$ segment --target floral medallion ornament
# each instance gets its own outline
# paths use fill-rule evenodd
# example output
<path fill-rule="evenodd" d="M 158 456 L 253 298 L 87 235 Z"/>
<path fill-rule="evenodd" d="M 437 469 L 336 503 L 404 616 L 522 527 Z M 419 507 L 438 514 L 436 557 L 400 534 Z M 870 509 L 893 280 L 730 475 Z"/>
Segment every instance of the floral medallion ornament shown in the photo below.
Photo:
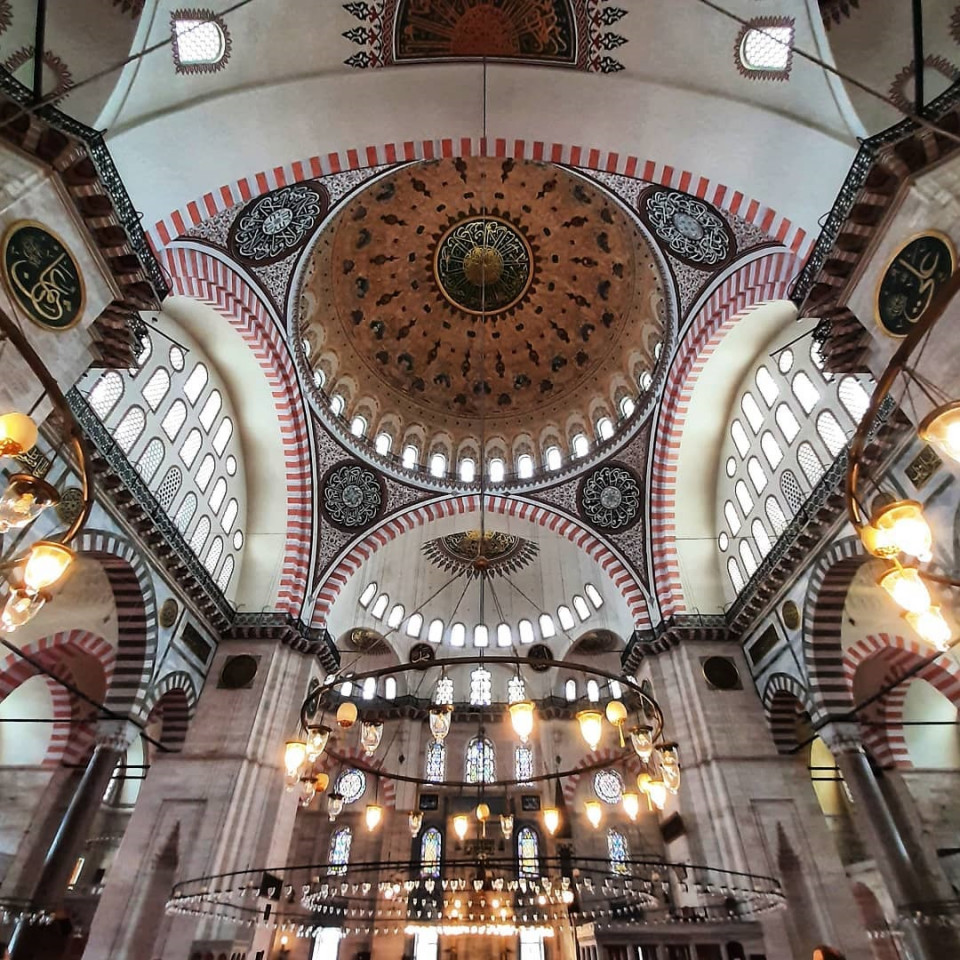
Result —
<path fill-rule="evenodd" d="M 297 184 L 264 195 L 251 203 L 243 210 L 233 226 L 230 245 L 236 256 L 255 265 L 267 265 L 287 256 L 301 246 L 319 223 L 327 210 L 326 194 L 319 188 L 304 184 Z"/>
<path fill-rule="evenodd" d="M 379 515 L 385 499 L 382 485 L 377 473 L 357 461 L 349 461 L 334 466 L 326 475 L 323 485 L 323 510 L 328 520 L 337 527 L 349 531 L 360 529 L 369 526 Z"/>
<path fill-rule="evenodd" d="M 658 238 L 665 244 L 669 252 L 691 265 L 703 268 L 719 266 L 730 258 L 734 245 L 732 234 L 724 220 L 708 205 L 690 194 L 664 189 L 656 189 L 647 193 L 640 203 L 641 212 Z"/>
<path fill-rule="evenodd" d="M 614 532 L 628 529 L 639 519 L 641 499 L 639 483 L 632 471 L 618 464 L 607 464 L 595 470 L 584 479 L 580 488 L 580 508 L 585 518 L 598 529 Z"/>

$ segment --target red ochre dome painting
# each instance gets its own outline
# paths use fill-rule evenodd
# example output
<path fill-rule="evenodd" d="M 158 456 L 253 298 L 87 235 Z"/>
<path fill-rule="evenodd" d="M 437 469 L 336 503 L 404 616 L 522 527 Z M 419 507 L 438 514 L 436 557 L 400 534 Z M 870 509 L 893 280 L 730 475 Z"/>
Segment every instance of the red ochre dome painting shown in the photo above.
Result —
<path fill-rule="evenodd" d="M 638 394 L 637 377 L 655 367 L 654 350 L 663 337 L 666 308 L 662 276 L 655 256 L 634 219 L 618 201 L 590 182 L 558 166 L 508 159 L 472 158 L 415 163 L 391 172 L 354 194 L 333 217 L 311 251 L 300 291 L 301 333 L 309 345 L 310 363 L 322 371 L 325 393 L 344 398 L 344 417 L 364 416 L 370 437 L 383 428 L 392 435 L 394 452 L 411 428 L 417 431 L 421 456 L 432 454 L 435 436 L 449 458 L 463 455 L 465 440 L 478 445 L 483 421 L 488 456 L 518 454 L 517 439 L 526 436 L 539 447 L 547 430 L 566 449 L 569 437 L 607 415 L 615 420 L 618 397 Z"/>

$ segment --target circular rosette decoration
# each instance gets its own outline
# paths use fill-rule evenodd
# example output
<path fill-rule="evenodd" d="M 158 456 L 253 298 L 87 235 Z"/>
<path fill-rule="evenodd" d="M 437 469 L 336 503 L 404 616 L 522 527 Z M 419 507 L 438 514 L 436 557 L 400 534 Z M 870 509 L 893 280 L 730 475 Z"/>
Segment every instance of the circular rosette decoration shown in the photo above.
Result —
<path fill-rule="evenodd" d="M 327 472 L 322 485 L 322 505 L 325 516 L 334 525 L 346 531 L 352 531 L 368 527 L 380 515 L 385 499 L 384 488 L 378 475 L 370 468 L 356 461 L 348 461 L 336 465 Z"/>
<path fill-rule="evenodd" d="M 639 518 L 641 507 L 641 489 L 636 475 L 626 467 L 615 463 L 608 463 L 596 469 L 582 480 L 579 493 L 580 509 L 584 517 L 595 527 L 603 531 L 618 532 L 633 526 Z"/>
<path fill-rule="evenodd" d="M 646 193 L 640 200 L 640 212 L 658 238 L 675 257 L 693 266 L 703 268 L 720 266 L 729 260 L 735 251 L 735 241 L 732 232 L 724 220 L 711 206 L 689 194 L 667 189 L 655 189 Z"/>
<path fill-rule="evenodd" d="M 235 222 L 231 232 L 229 246 L 236 257 L 255 266 L 263 266 L 278 261 L 301 247 L 325 215 L 328 206 L 326 194 L 321 187 L 304 184 L 296 184 L 264 195 L 250 203 L 241 213 Z"/>

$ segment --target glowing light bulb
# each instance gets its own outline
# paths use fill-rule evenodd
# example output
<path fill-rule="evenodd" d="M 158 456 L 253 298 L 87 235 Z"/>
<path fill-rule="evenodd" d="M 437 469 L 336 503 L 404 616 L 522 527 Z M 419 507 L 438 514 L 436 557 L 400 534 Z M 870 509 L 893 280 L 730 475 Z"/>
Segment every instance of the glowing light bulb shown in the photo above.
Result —
<path fill-rule="evenodd" d="M 297 776 L 306 759 L 306 745 L 303 741 L 297 740 L 290 740 L 285 743 L 284 762 L 288 774 L 292 776 Z"/>
<path fill-rule="evenodd" d="M 533 730 L 535 708 L 533 702 L 524 700 L 510 704 L 509 711 L 513 728 L 522 743 L 526 744 Z"/>
<path fill-rule="evenodd" d="M 453 824 L 455 833 L 461 841 L 464 839 L 468 831 L 469 825 L 469 818 L 465 815 L 458 815 L 454 817 Z"/>
<path fill-rule="evenodd" d="M 490 816 L 490 807 L 485 803 L 482 802 L 477 805 L 475 813 L 478 821 L 482 823 L 486 821 Z"/>
<path fill-rule="evenodd" d="M 0 415 L 0 456 L 15 456 L 30 450 L 36 443 L 38 436 L 38 431 L 36 426 L 29 416 L 16 412 Z"/>
<path fill-rule="evenodd" d="M 913 500 L 902 500 L 885 505 L 874 514 L 870 525 L 877 531 L 876 544 L 872 552 L 892 550 L 916 557 L 922 561 L 930 560 L 932 553 L 932 534 L 929 526 L 923 515 L 921 503 Z M 871 547 L 865 540 L 865 546 Z"/>
<path fill-rule="evenodd" d="M 636 792 L 630 791 L 624 791 L 621 798 L 624 811 L 631 821 L 636 821 L 639 813 L 639 796 Z"/>
<path fill-rule="evenodd" d="M 559 809 L 552 807 L 548 807 L 543 810 L 543 816 L 544 826 L 551 835 L 554 835 L 559 827 L 560 819 Z"/>
<path fill-rule="evenodd" d="M 921 421 L 918 430 L 919 436 L 924 440 L 930 443 L 946 456 L 956 462 L 960 462 L 960 402 L 954 401 L 936 408 Z"/>
<path fill-rule="evenodd" d="M 317 793 L 323 793 L 327 788 L 330 780 L 329 775 L 323 772 L 318 772 L 314 778 L 314 785 Z"/>
<path fill-rule="evenodd" d="M 365 820 L 368 831 L 374 831 L 382 820 L 383 812 L 383 808 L 377 804 L 367 804 L 365 811 Z"/>
<path fill-rule="evenodd" d="M 602 738 L 602 724 L 603 718 L 599 711 L 593 710 L 586 710 L 578 713 L 577 717 L 582 737 L 592 750 L 596 750 L 600 743 Z"/>
<path fill-rule="evenodd" d="M 925 641 L 940 650 L 945 650 L 949 647 L 952 636 L 952 631 L 937 606 L 932 606 L 928 609 L 918 613 L 908 612 L 904 614 L 905 619 Z"/>
<path fill-rule="evenodd" d="M 60 543 L 40 540 L 32 545 L 28 554 L 23 575 L 24 583 L 29 590 L 36 593 L 46 590 L 61 578 L 74 559 L 73 551 Z"/>
<path fill-rule="evenodd" d="M 892 598 L 897 604 L 910 613 L 922 613 L 929 609 L 931 603 L 930 594 L 915 568 L 898 566 L 891 569 L 881 577 L 879 584 Z"/>
<path fill-rule="evenodd" d="M 587 800 L 584 805 L 584 809 L 588 820 L 595 829 L 598 828 L 602 818 L 602 808 L 599 800 Z"/>

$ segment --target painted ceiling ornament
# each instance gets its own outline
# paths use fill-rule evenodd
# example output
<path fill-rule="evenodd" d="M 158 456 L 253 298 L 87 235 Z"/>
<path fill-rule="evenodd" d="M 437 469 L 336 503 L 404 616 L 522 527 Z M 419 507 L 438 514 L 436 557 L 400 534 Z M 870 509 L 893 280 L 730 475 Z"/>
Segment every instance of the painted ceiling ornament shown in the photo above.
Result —
<path fill-rule="evenodd" d="M 538 554 L 538 544 L 520 537 L 498 531 L 486 530 L 482 538 L 479 530 L 469 530 L 430 540 L 421 547 L 424 555 L 437 566 L 448 572 L 464 572 L 470 577 L 478 577 L 482 571 L 491 576 L 503 576 L 517 572 L 535 560 Z"/>
<path fill-rule="evenodd" d="M 629 528 L 639 519 L 641 504 L 640 485 L 634 473 L 623 465 L 609 462 L 590 473 L 581 483 L 579 496 L 581 512 L 592 525 L 601 530 L 615 532 Z"/>
<path fill-rule="evenodd" d="M 731 231 L 721 216 L 708 204 L 689 194 L 669 189 L 655 189 L 646 193 L 640 202 L 641 212 L 657 236 L 671 253 L 688 264 L 703 268 L 718 266 L 730 259 L 735 244 Z"/>
<path fill-rule="evenodd" d="M 385 499 L 383 487 L 379 477 L 373 470 L 356 461 L 347 461 L 336 465 L 329 470 L 323 482 L 323 509 L 329 521 L 342 529 L 350 531 L 367 527 L 379 516 Z"/>
<path fill-rule="evenodd" d="M 296 184 L 266 194 L 256 199 L 243 210 L 235 222 L 230 239 L 230 246 L 237 257 L 258 266 L 272 263 L 290 254 L 301 246 L 320 222 L 327 210 L 327 197 L 321 187 L 305 184 Z"/>

